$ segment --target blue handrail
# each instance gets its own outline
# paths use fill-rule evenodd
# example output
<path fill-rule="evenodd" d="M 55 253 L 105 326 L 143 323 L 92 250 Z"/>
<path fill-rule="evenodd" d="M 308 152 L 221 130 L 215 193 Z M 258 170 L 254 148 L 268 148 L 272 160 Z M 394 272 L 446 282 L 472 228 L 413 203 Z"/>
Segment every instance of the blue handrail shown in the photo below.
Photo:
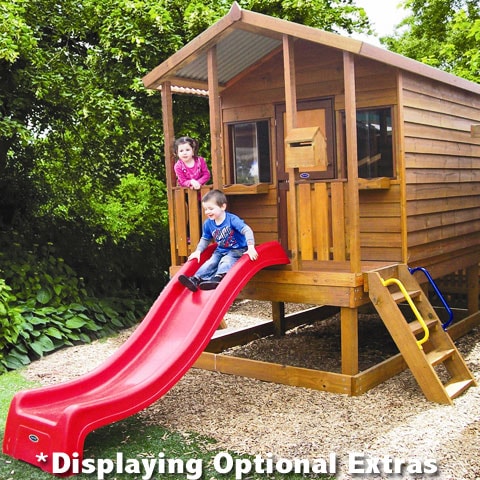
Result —
<path fill-rule="evenodd" d="M 441 325 L 445 331 L 452 322 L 453 320 L 453 313 L 443 296 L 435 282 L 427 270 L 423 267 L 416 267 L 414 268 L 409 268 L 410 273 L 413 274 L 417 271 L 420 271 L 424 273 L 435 292 L 438 297 L 442 303 L 449 315 L 449 319 Z"/>

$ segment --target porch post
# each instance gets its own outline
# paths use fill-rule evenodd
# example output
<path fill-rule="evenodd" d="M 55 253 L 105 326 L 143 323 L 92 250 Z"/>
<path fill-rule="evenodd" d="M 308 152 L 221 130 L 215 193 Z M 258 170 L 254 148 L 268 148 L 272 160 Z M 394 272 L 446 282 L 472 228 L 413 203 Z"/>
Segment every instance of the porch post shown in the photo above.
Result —
<path fill-rule="evenodd" d="M 164 147 L 166 183 L 168 206 L 169 230 L 171 257 L 171 265 L 178 265 L 180 261 L 178 256 L 176 247 L 175 224 L 173 193 L 174 181 L 175 177 L 173 168 L 174 166 L 174 153 L 173 149 L 174 137 L 173 112 L 173 104 L 171 86 L 171 82 L 167 81 L 161 84 L 161 92 L 162 114 L 164 137 Z"/>
<path fill-rule="evenodd" d="M 217 189 L 222 188 L 225 183 L 223 172 L 221 136 L 221 128 L 222 128 L 219 90 L 218 83 L 217 54 L 216 45 L 208 51 L 207 63 L 208 72 L 209 115 L 210 123 L 212 176 L 213 186 Z"/>
<path fill-rule="evenodd" d="M 347 185 L 347 202 L 346 211 L 349 217 L 347 234 L 349 238 L 350 254 L 350 268 L 352 272 L 361 272 L 361 266 L 360 248 L 359 205 L 358 169 L 357 146 L 356 123 L 356 106 L 355 77 L 354 60 L 353 55 L 349 52 L 343 52 L 344 79 L 345 101 L 346 135 L 347 173 L 348 178 Z"/>
<path fill-rule="evenodd" d="M 284 71 L 285 91 L 286 113 L 285 129 L 287 134 L 296 127 L 297 121 L 297 108 L 296 85 L 294 54 L 294 46 L 292 37 L 283 34 L 283 51 Z M 299 270 L 298 227 L 298 220 L 297 197 L 295 182 L 295 168 L 287 168 L 289 187 L 287 194 L 287 214 L 289 229 L 289 234 L 291 257 L 291 263 L 293 270 Z"/>
<path fill-rule="evenodd" d="M 347 171 L 346 204 L 345 212 L 349 212 L 346 233 L 349 239 L 350 261 L 350 271 L 355 272 L 361 272 L 359 212 L 358 169 L 356 123 L 356 100 L 354 59 L 353 54 L 343 51 L 345 102 Z M 358 364 L 358 308 L 341 308 L 341 345 L 342 373 L 352 375 L 357 374 L 359 369 Z"/>

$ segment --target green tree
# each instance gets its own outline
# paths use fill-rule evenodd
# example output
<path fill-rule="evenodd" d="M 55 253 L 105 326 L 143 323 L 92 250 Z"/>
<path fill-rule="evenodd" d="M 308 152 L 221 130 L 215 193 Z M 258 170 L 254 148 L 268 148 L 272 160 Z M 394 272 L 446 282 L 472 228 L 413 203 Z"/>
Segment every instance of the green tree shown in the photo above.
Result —
<path fill-rule="evenodd" d="M 478 47 L 480 39 L 480 5 L 477 0 L 405 0 L 404 5 L 411 11 L 411 15 L 406 18 L 399 27 L 396 34 L 382 39 L 382 43 L 391 50 L 475 82 L 480 82 L 480 51 Z"/>
<path fill-rule="evenodd" d="M 231 9 L 232 0 L 8 0 L 0 0 L 0 226 L 20 229 L 38 243 L 53 241 L 59 252 L 80 274 L 104 287 L 110 283 L 105 277 L 109 271 L 111 280 L 147 277 L 163 273 L 163 280 L 169 263 L 164 179 L 163 142 L 160 95 L 144 88 L 140 78 Z M 240 0 L 240 5 L 244 8 L 333 31 L 367 31 L 369 24 L 364 12 L 348 0 Z M 199 137 L 203 156 L 209 157 L 208 104 L 206 100 L 189 96 L 175 96 L 175 132 Z M 151 288 L 158 291 L 158 281 Z"/>

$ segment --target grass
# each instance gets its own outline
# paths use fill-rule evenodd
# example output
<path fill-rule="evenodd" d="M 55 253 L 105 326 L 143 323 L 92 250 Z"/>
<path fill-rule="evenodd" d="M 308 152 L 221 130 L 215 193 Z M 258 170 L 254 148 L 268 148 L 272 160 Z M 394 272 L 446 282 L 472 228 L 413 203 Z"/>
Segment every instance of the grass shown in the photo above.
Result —
<path fill-rule="evenodd" d="M 106 472 L 119 455 L 123 455 L 123 464 L 125 468 L 123 473 L 109 473 L 99 476 L 99 468 L 93 473 L 80 473 L 71 478 L 78 480 L 90 480 L 100 478 L 111 480 L 144 480 L 148 479 L 163 480 L 191 479 L 214 480 L 228 480 L 238 478 L 245 480 L 261 479 L 294 480 L 309 478 L 334 478 L 323 475 L 306 475 L 290 473 L 261 473 L 252 462 L 254 457 L 240 456 L 233 453 L 216 450 L 214 440 L 191 434 L 182 434 L 146 424 L 141 416 L 134 415 L 122 421 L 101 428 L 88 435 L 85 443 L 84 459 L 104 459 Z M 51 480 L 55 477 L 30 464 L 17 460 L 0 453 L 0 480 Z M 4 427 L 11 399 L 17 390 L 31 388 L 37 385 L 27 381 L 19 372 L 10 372 L 0 376 L 0 441 L 3 442 Z M 155 471 L 151 477 L 147 476 L 143 468 L 135 472 L 137 464 L 143 459 L 156 459 Z M 237 477 L 234 470 L 230 473 L 223 473 L 226 458 L 239 466 Z M 163 453 L 165 461 L 165 473 L 158 473 L 158 463 Z M 241 474 L 240 467 L 249 464 L 253 465 L 253 472 Z M 213 461 L 223 459 L 216 467 Z M 183 471 L 179 470 L 179 465 L 183 466 Z M 263 468 L 268 464 L 264 463 L 260 466 Z"/>

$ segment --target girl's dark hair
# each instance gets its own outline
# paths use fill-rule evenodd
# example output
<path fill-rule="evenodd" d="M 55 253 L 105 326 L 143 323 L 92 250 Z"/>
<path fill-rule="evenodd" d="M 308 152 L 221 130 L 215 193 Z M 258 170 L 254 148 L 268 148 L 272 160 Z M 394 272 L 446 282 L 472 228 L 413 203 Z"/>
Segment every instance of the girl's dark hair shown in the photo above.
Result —
<path fill-rule="evenodd" d="M 220 207 L 225 204 L 227 204 L 227 198 L 225 194 L 221 191 L 216 189 L 212 190 L 211 190 L 204 195 L 202 199 L 202 203 L 208 201 L 212 201 L 214 202 Z"/>
<path fill-rule="evenodd" d="M 190 137 L 184 136 L 182 136 L 175 140 L 174 145 L 174 149 L 175 155 L 177 155 L 178 149 L 179 146 L 183 144 L 188 143 L 192 148 L 194 156 L 198 156 L 198 150 L 199 146 L 198 141 Z"/>

